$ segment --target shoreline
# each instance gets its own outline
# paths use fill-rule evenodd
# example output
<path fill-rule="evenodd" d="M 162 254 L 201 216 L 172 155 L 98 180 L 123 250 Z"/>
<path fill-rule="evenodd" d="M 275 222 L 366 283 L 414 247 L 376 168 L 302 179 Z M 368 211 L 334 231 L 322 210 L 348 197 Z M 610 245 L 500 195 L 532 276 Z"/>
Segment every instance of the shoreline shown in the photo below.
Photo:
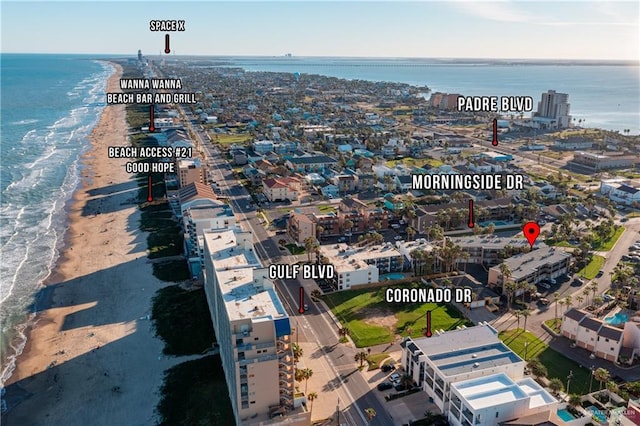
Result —
<path fill-rule="evenodd" d="M 37 312 L 26 331 L 27 340 L 10 378 L 5 382 L 7 410 L 2 419 L 7 424 L 148 424 L 153 421 L 158 400 L 157 391 L 162 381 L 164 371 L 175 363 L 162 357 L 163 342 L 156 337 L 149 319 L 151 300 L 157 289 L 167 285 L 154 277 L 147 256 L 146 234 L 139 230 L 138 186 L 134 176 L 125 172 L 124 164 L 128 159 L 108 159 L 106 147 L 128 145 L 125 105 L 106 105 L 89 138 L 91 145 L 81 156 L 80 183 L 65 207 L 68 224 L 55 267 L 35 297 L 32 311 Z M 120 92 L 121 65 L 110 63 L 116 70 L 108 79 L 106 92 Z"/>

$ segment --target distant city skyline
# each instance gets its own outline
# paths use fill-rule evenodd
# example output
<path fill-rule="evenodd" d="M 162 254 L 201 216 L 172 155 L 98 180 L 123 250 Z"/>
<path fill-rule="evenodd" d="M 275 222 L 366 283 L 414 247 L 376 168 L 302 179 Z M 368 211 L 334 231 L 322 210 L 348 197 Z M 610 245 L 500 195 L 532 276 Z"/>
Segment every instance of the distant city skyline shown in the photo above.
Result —
<path fill-rule="evenodd" d="M 153 19 L 181 19 L 186 21 L 186 32 L 171 32 L 171 48 L 178 55 L 253 56 L 281 56 L 290 53 L 294 56 L 535 59 L 594 60 L 638 60 L 640 48 L 640 4 L 636 1 L 572 1 L 562 2 L 540 1 L 421 1 L 405 2 L 353 1 L 344 3 L 320 1 L 274 2 L 269 1 L 247 2 L 195 2 L 183 3 L 163 1 L 143 2 L 58 2 L 2 1 L 2 53 L 50 53 L 137 54 L 138 48 L 146 55 L 160 54 L 164 47 L 164 32 L 149 31 L 149 21 Z"/>

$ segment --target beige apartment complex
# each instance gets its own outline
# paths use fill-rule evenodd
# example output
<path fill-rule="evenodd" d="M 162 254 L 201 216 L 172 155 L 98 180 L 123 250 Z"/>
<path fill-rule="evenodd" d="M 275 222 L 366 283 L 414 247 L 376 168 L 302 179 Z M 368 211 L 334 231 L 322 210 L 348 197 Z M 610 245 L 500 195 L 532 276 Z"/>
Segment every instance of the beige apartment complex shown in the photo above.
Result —
<path fill-rule="evenodd" d="M 306 396 L 296 392 L 294 384 L 295 369 L 292 346 L 290 321 L 267 273 L 258 258 L 253 246 L 252 233 L 235 229 L 220 229 L 204 231 L 204 266 L 205 291 L 218 344 L 236 424 L 244 426 L 277 425 L 309 426 L 310 414 L 306 409 Z"/>

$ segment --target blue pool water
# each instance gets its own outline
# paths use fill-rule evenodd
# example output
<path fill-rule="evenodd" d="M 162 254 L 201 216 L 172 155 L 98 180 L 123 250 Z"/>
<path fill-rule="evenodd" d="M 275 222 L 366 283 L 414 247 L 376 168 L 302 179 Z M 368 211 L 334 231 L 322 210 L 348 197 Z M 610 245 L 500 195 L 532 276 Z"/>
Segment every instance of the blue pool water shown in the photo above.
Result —
<path fill-rule="evenodd" d="M 557 410 L 557 414 L 559 418 L 560 418 L 564 421 L 570 421 L 575 419 L 577 418 L 566 409 L 559 409 L 561 410 Z"/>
<path fill-rule="evenodd" d="M 404 279 L 405 277 L 405 275 L 401 273 L 390 273 L 382 276 L 380 278 L 381 281 L 386 280 L 397 280 Z"/>
<path fill-rule="evenodd" d="M 600 422 L 602 423 L 606 423 L 606 417 L 603 411 L 594 406 L 590 406 L 585 409 L 589 412 Z"/>
<path fill-rule="evenodd" d="M 608 317 L 605 318 L 605 322 L 612 325 L 617 325 L 626 323 L 628 320 L 628 315 L 624 313 L 618 312 L 612 316 Z"/>
<path fill-rule="evenodd" d="M 493 226 L 502 226 L 509 225 L 510 223 L 503 221 L 487 221 L 485 222 L 479 223 L 480 226 L 485 227 L 492 223 L 495 225 Z"/>

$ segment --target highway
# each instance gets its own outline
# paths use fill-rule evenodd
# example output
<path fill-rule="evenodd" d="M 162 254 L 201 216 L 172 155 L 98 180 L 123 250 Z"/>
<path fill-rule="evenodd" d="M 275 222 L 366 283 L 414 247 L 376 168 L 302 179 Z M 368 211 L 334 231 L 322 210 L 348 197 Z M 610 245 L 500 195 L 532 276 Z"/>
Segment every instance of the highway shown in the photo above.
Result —
<path fill-rule="evenodd" d="M 380 425 L 385 426 L 394 424 L 383 405 L 357 369 L 354 359 L 355 349 L 339 343 L 338 326 L 322 305 L 314 303 L 310 297 L 306 299 L 310 309 L 304 314 L 299 313 L 298 290 L 303 286 L 307 295 L 318 286 L 312 280 L 296 280 L 276 280 L 276 289 L 296 330 L 294 338 L 308 342 L 315 342 L 326 371 L 332 371 L 334 376 L 328 384 L 335 392 L 340 402 L 340 424 L 352 426 Z M 228 201 L 236 216 L 236 220 L 243 229 L 252 231 L 256 250 L 264 266 L 275 263 L 294 263 L 298 259 L 294 256 L 284 255 L 278 246 L 276 239 L 269 236 L 258 216 L 250 194 L 235 178 L 231 167 L 221 156 L 219 151 L 211 145 L 203 131 L 191 125 L 191 121 L 194 117 L 183 111 L 187 127 L 196 135 L 197 142 L 205 154 L 212 180 L 218 184 L 221 192 L 227 195 Z M 366 418 L 364 412 L 365 408 L 373 408 L 376 412 L 376 416 L 370 423 Z"/>

